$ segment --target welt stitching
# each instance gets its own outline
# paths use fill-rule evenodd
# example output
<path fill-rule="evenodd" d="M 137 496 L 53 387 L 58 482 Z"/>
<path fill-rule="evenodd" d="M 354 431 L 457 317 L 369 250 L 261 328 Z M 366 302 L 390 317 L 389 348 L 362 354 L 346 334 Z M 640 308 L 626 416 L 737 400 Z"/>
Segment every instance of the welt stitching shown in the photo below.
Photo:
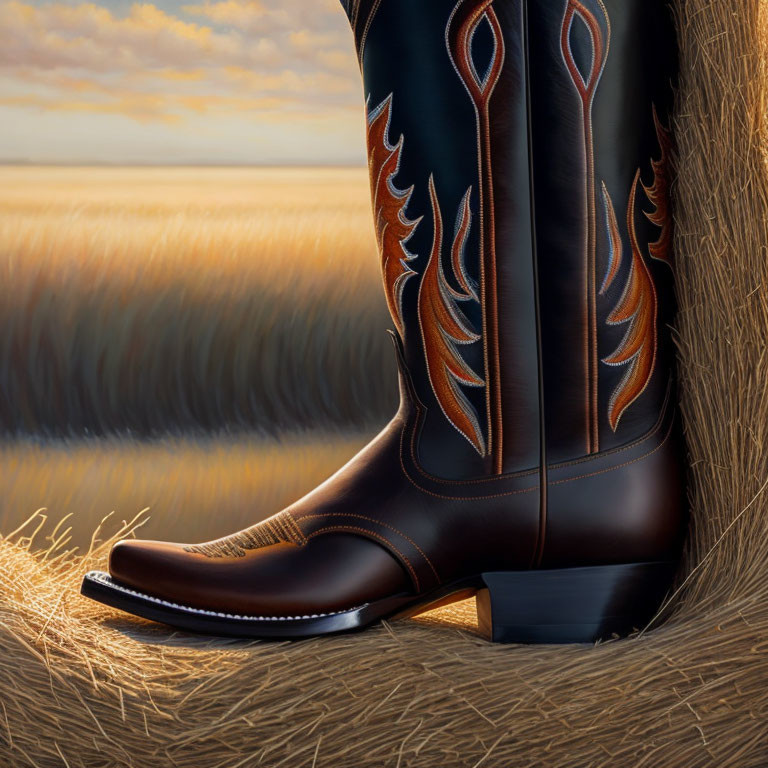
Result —
<path fill-rule="evenodd" d="M 428 557 L 415 541 L 393 526 L 364 515 L 355 513 L 344 513 L 334 512 L 329 514 L 319 515 L 302 515 L 296 519 L 302 520 L 313 519 L 325 519 L 336 516 L 353 517 L 359 518 L 387 528 L 393 531 L 407 541 L 420 553 L 431 569 L 438 581 L 441 580 L 434 566 Z"/>
<path fill-rule="evenodd" d="M 324 532 L 329 532 L 349 530 L 372 536 L 385 543 L 401 557 L 409 571 L 415 583 L 417 591 L 420 591 L 419 580 L 413 567 L 406 556 L 386 538 L 378 534 L 356 526 L 329 526 L 318 529 L 306 538 L 310 539 Z"/>

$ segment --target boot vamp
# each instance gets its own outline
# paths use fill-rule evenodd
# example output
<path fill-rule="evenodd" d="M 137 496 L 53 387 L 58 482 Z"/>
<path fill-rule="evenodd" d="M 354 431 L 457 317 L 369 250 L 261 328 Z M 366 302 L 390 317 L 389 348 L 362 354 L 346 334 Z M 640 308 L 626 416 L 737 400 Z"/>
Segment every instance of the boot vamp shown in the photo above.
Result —
<path fill-rule="evenodd" d="M 136 591 L 177 605 L 245 616 L 296 616 L 348 610 L 379 599 L 411 590 L 410 580 L 398 562 L 382 547 L 364 538 L 342 533 L 312 538 L 303 546 L 280 543 L 235 555 L 214 557 L 194 551 L 187 545 L 154 541 L 126 540 L 118 543 L 112 550 L 109 567 L 111 578 Z"/>
<path fill-rule="evenodd" d="M 420 476 L 401 459 L 401 442 L 409 427 L 398 417 L 338 473 L 295 504 L 259 524 L 216 541 L 193 545 L 130 540 L 117 544 L 110 558 L 111 577 L 142 593 L 187 606 L 248 615 L 288 615 L 345 610 L 398 594 L 426 595 L 448 585 L 471 579 L 485 570 L 503 570 L 529 567 L 538 531 L 538 485 L 535 477 L 519 478 L 518 489 L 499 494 L 494 486 L 477 498 L 472 485 L 430 487 L 428 476 Z"/>

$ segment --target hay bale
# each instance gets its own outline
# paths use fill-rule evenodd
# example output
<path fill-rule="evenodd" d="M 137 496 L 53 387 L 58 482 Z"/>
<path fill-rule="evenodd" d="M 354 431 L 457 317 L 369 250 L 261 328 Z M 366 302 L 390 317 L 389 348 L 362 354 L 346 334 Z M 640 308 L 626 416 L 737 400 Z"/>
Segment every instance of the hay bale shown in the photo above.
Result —
<path fill-rule="evenodd" d="M 677 8 L 682 47 L 682 80 L 677 121 L 680 178 L 677 186 L 678 272 L 681 313 L 677 331 L 683 363 L 684 414 L 692 459 L 693 522 L 684 583 L 677 594 L 668 621 L 656 631 L 590 648 L 505 647 L 488 645 L 474 633 L 471 604 L 417 620 L 381 626 L 361 634 L 294 643 L 222 642 L 171 634 L 79 599 L 77 588 L 84 568 L 104 564 L 105 546 L 80 559 L 55 547 L 33 556 L 27 540 L 0 540 L 0 764 L 12 766 L 175 766 L 201 768 L 248 766 L 542 766 L 764 767 L 768 762 L 768 454 L 764 449 L 768 427 L 768 222 L 768 179 L 764 154 L 766 81 L 760 1 L 680 0 Z"/>

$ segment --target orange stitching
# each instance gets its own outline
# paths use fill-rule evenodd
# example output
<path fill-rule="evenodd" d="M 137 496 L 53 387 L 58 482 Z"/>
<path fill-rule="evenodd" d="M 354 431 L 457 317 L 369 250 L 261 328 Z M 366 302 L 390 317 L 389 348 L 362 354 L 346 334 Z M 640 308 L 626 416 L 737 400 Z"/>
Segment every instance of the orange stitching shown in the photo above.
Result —
<path fill-rule="evenodd" d="M 598 456 L 592 455 L 586 456 L 566 462 L 550 465 L 548 469 L 558 469 L 595 460 L 602 457 L 617 454 L 638 446 L 647 441 L 657 434 L 662 428 L 671 397 L 672 384 L 671 379 L 668 381 L 666 393 L 659 418 L 651 430 L 636 440 L 626 445 L 615 448 L 602 452 Z"/>
<path fill-rule="evenodd" d="M 598 471 L 548 483 L 548 485 L 555 485 L 582 479 L 588 478 L 616 470 L 630 465 L 636 463 L 649 457 L 662 448 L 668 440 L 672 432 L 673 421 L 670 425 L 664 438 L 655 448 L 644 455 L 623 463 Z"/>
<path fill-rule="evenodd" d="M 457 31 L 458 52 L 453 50 L 450 31 L 456 14 L 463 0 L 459 0 L 452 12 L 446 28 L 446 42 L 453 66 L 465 86 L 473 103 L 476 117 L 479 189 L 480 193 L 480 267 L 482 334 L 486 389 L 486 417 L 488 424 L 486 454 L 492 457 L 495 474 L 501 475 L 503 470 L 503 428 L 498 331 L 498 284 L 496 259 L 494 194 L 493 183 L 493 161 L 490 142 L 489 105 L 501 75 L 506 55 L 503 34 L 492 4 L 493 0 L 483 0 L 467 17 Z M 479 26 L 483 17 L 488 21 L 497 44 L 490 70 L 482 84 L 478 82 L 472 71 L 469 44 L 472 32 Z"/>
<path fill-rule="evenodd" d="M 652 438 L 660 431 L 668 408 L 671 395 L 671 379 L 667 386 L 667 390 L 658 420 L 651 430 L 636 440 L 626 445 L 596 454 L 585 456 L 578 459 L 547 466 L 549 470 L 554 470 L 577 464 L 593 461 L 638 447 Z M 443 479 L 430 474 L 420 467 L 415 453 L 416 425 L 411 430 L 410 450 L 412 460 L 417 472 L 422 476 L 437 483 L 448 485 L 473 485 L 526 477 L 540 474 L 540 468 L 497 476 L 493 476 L 468 480 L 455 480 Z M 409 373 L 404 376 L 406 386 L 412 402 L 420 418 L 425 409 L 419 400 L 411 381 Z M 409 428 L 408 424 L 404 423 L 401 433 L 400 444 L 400 462 L 404 472 L 408 478 L 417 488 L 423 489 L 409 477 L 402 460 L 403 444 L 406 432 Z M 434 494 L 440 498 L 461 499 L 466 497 L 441 496 Z M 477 498 L 493 498 L 496 496 L 474 497 Z"/>
<path fill-rule="evenodd" d="M 308 540 L 319 534 L 325 532 L 342 531 L 346 530 L 350 531 L 354 531 L 375 537 L 382 541 L 398 554 L 402 559 L 407 567 L 415 583 L 417 591 L 420 591 L 419 580 L 416 573 L 407 557 L 396 548 L 389 540 L 382 536 L 373 532 L 354 526 L 330 526 L 321 528 L 309 535 Z"/>
<path fill-rule="evenodd" d="M 379 105 L 369 110 L 367 116 L 367 145 L 372 205 L 374 211 L 376 239 L 386 300 L 393 321 L 400 334 L 404 334 L 402 299 L 404 286 L 417 273 L 408 265 L 416 256 L 408 251 L 406 245 L 418 227 L 419 220 L 410 220 L 405 213 L 413 193 L 413 185 L 408 189 L 399 189 L 393 180 L 399 175 L 405 138 L 402 133 L 394 145 L 390 141 L 393 97 L 391 92 Z"/>
<path fill-rule="evenodd" d="M 602 78 L 610 50 L 611 32 L 610 19 L 602 0 L 598 0 L 607 26 L 607 41 L 603 36 L 597 17 L 578 0 L 568 0 L 562 24 L 560 41 L 563 60 L 580 98 L 584 135 L 584 155 L 587 168 L 585 181 L 588 223 L 585 268 L 587 291 L 583 315 L 586 330 L 585 343 L 586 386 L 585 391 L 587 453 L 594 454 L 599 453 L 598 386 L 597 313 L 595 289 L 596 249 L 596 216 L 595 189 L 596 183 L 592 111 L 595 94 Z M 570 36 L 574 20 L 577 14 L 588 28 L 592 44 L 592 62 L 589 77 L 584 78 L 577 66 L 570 46 Z"/>
<path fill-rule="evenodd" d="M 473 299 L 475 295 L 458 293 L 446 282 L 441 257 L 443 242 L 443 219 L 435 186 L 434 175 L 430 175 L 428 183 L 434 231 L 431 253 L 420 284 L 417 303 L 418 318 L 428 379 L 438 405 L 447 420 L 475 449 L 482 458 L 486 455 L 486 448 L 476 411 L 466 398 L 461 387 L 482 387 L 486 384 L 467 363 L 459 352 L 458 345 L 472 344 L 480 339 L 459 311 L 457 302 Z M 467 219 L 471 186 L 467 191 L 459 211 L 459 218 L 455 238 L 460 238 L 463 224 Z M 454 268 L 454 278 L 460 278 Z"/>
<path fill-rule="evenodd" d="M 440 582 L 440 578 L 435 568 L 430 560 L 421 548 L 410 538 L 405 534 L 393 526 L 370 517 L 355 513 L 347 513 L 333 512 L 322 515 L 302 515 L 299 519 L 303 520 L 308 519 L 325 519 L 334 516 L 348 516 L 363 519 L 391 530 L 409 542 L 421 555 L 430 567 L 436 578 Z"/>
<path fill-rule="evenodd" d="M 469 501 L 498 498 L 536 491 L 540 488 L 540 483 L 531 488 L 519 489 L 513 491 L 496 494 L 467 497 L 457 497 L 434 493 L 420 486 L 410 477 L 402 459 L 402 454 L 400 460 L 401 467 L 405 476 L 412 485 L 422 492 L 434 497 L 452 500 Z M 595 472 L 576 476 L 557 481 L 547 482 L 547 487 L 572 481 L 586 478 L 616 470 L 640 461 L 651 455 L 661 448 L 667 441 L 671 433 L 674 422 L 673 417 L 666 434 L 661 443 L 649 452 L 629 461 Z M 634 444 L 636 446 L 650 439 L 650 436 Z M 596 457 L 590 457 L 591 461 L 597 460 Z M 628 449 L 617 449 L 618 452 Z"/>

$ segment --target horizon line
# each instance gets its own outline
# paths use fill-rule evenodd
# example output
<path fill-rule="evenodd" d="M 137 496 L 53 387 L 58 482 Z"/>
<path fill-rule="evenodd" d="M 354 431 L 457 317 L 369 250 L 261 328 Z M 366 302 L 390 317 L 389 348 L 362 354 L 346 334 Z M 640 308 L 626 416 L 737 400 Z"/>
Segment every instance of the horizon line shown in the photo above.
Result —
<path fill-rule="evenodd" d="M 124 162 L 91 160 L 51 161 L 0 159 L 0 167 L 106 167 L 171 168 L 175 167 L 184 168 L 257 168 L 261 169 L 278 168 L 327 168 L 331 169 L 346 168 L 363 169 L 367 167 L 363 162 L 333 163 L 300 162 L 242 163 L 215 161 L 163 162 L 146 161 L 142 162 Z"/>

